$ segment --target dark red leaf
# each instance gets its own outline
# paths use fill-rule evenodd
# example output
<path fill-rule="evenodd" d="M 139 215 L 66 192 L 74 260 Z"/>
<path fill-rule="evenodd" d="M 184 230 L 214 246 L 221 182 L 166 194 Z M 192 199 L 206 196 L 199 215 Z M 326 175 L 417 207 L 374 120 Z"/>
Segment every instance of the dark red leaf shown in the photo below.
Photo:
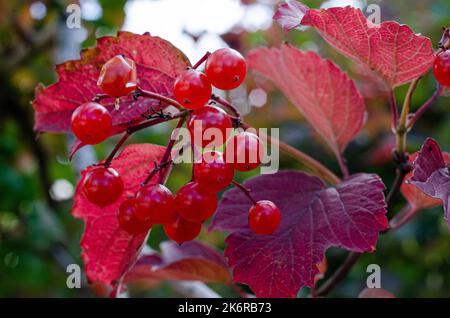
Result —
<path fill-rule="evenodd" d="M 382 78 L 389 89 L 406 83 L 422 75 L 430 69 L 434 59 L 434 53 L 430 39 L 421 35 L 416 34 L 406 25 L 402 25 L 394 21 L 386 21 L 376 26 L 364 16 L 361 10 L 350 6 L 316 10 L 317 9 L 298 10 L 299 5 L 290 3 L 289 5 L 281 5 L 279 11 L 274 15 L 284 17 L 276 20 L 287 29 L 292 29 L 299 25 L 313 26 L 329 44 L 349 58 L 365 67 L 368 71 L 372 71 Z M 297 20 L 297 25 L 293 21 Z"/>
<path fill-rule="evenodd" d="M 213 282 L 227 284 L 231 282 L 231 276 L 224 258 L 217 250 L 202 243 L 197 241 L 192 241 L 184 243 L 180 246 L 172 241 L 167 241 L 160 244 L 162 255 L 156 252 L 141 257 L 133 268 L 127 275 L 125 279 L 125 283 L 144 281 L 183 280 L 196 280 L 211 283 Z"/>
<path fill-rule="evenodd" d="M 358 298 L 396 298 L 393 294 L 389 292 L 384 289 L 380 288 L 364 288 L 366 289 L 362 290 L 358 296 Z"/>
<path fill-rule="evenodd" d="M 250 52 L 248 56 L 249 67 L 273 81 L 298 108 L 305 117 L 331 147 L 336 154 L 340 154 L 351 140 L 356 136 L 363 126 L 365 110 L 364 102 L 353 81 L 332 62 L 321 58 L 315 52 L 304 52 L 289 45 L 284 45 L 279 49 L 258 48 Z"/>
<path fill-rule="evenodd" d="M 160 146 L 148 144 L 133 144 L 125 147 L 113 161 L 111 167 L 118 171 L 124 182 L 124 194 L 117 202 L 103 209 L 99 208 L 87 200 L 81 188 L 81 182 L 77 184 L 74 206 L 72 212 L 74 216 L 85 221 L 85 228 L 81 242 L 83 260 L 85 264 L 85 271 L 90 282 L 100 283 L 111 286 L 115 285 L 134 263 L 146 238 L 146 234 L 132 236 L 120 228 L 117 219 L 118 207 L 126 198 L 134 195 L 155 160 L 160 161 L 166 148 Z M 82 172 L 82 178 L 93 168 L 89 167 Z"/>
<path fill-rule="evenodd" d="M 98 39 L 96 47 L 87 49 L 81 52 L 81 56 L 79 60 L 68 61 L 57 66 L 58 82 L 45 88 L 41 85 L 36 88 L 35 99 L 33 103 L 35 111 L 35 130 L 39 132 L 68 132 L 70 128 L 70 118 L 73 110 L 81 104 L 91 100 L 96 94 L 101 92 L 96 83 L 102 66 L 106 61 L 118 54 L 124 54 L 136 62 L 139 85 L 143 88 L 167 96 L 171 96 L 174 78 L 190 64 L 184 54 L 167 41 L 157 37 L 153 37 L 148 34 L 140 35 L 127 32 L 119 32 L 116 37 L 104 37 Z M 135 101 L 130 97 L 123 97 L 121 101 L 119 110 L 114 110 L 114 100 L 110 98 L 101 102 L 113 114 L 113 123 L 116 127 L 114 133 L 122 131 L 132 122 L 142 121 L 141 115 L 153 106 L 156 110 L 161 107 L 156 100 L 142 99 Z"/>
<path fill-rule="evenodd" d="M 413 164 L 413 175 L 410 182 L 427 195 L 442 201 L 444 208 L 444 217 L 448 224 L 450 230 L 449 208 L 450 202 L 450 171 L 448 163 L 445 162 L 443 154 L 437 142 L 431 138 L 427 138 L 417 156 Z"/>
<path fill-rule="evenodd" d="M 271 200 L 280 208 L 282 215 L 280 227 L 271 235 L 257 235 L 249 229 L 247 217 L 251 202 L 239 189 L 228 190 L 224 195 L 211 227 L 212 229 L 232 232 L 226 239 L 227 246 L 225 252 L 229 264 L 233 269 L 234 281 L 248 284 L 258 297 L 295 297 L 301 287 L 314 285 L 314 279 L 319 272 L 319 266 L 323 260 L 327 249 L 334 246 L 357 252 L 370 252 L 374 250 L 380 231 L 387 228 L 386 207 L 383 191 L 384 185 L 378 176 L 371 174 L 356 174 L 334 187 L 327 188 L 319 178 L 295 171 L 284 171 L 271 175 L 263 175 L 248 180 L 243 184 L 249 189 L 256 200 Z"/>

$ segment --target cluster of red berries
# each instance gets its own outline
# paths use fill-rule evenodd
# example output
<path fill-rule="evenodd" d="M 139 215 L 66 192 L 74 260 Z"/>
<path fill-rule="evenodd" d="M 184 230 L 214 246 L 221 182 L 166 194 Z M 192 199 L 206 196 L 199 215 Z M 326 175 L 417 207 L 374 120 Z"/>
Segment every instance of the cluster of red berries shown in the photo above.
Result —
<path fill-rule="evenodd" d="M 450 50 L 446 50 L 438 55 L 435 59 L 433 67 L 433 71 L 436 79 L 441 85 L 445 86 L 450 87 Z"/>
<path fill-rule="evenodd" d="M 233 181 L 234 171 L 250 171 L 260 166 L 264 153 L 264 146 L 257 135 L 249 132 L 239 132 L 227 141 L 216 138 L 211 142 L 203 138 L 196 139 L 195 135 L 203 137 L 207 130 L 213 128 L 219 131 L 225 137 L 233 127 L 232 121 L 226 112 L 218 107 L 207 104 L 211 97 L 212 85 L 220 89 L 234 89 L 244 81 L 246 73 L 246 61 L 238 52 L 225 47 L 206 57 L 205 75 L 193 68 L 186 69 L 176 80 L 173 89 L 175 100 L 189 110 L 187 126 L 191 134 L 193 146 L 205 149 L 200 157 L 193 165 L 193 176 L 192 181 L 182 186 L 174 196 L 170 190 L 162 184 L 143 184 L 134 197 L 126 199 L 119 207 L 118 221 L 121 228 L 134 235 L 147 232 L 153 224 L 163 224 L 165 232 L 171 239 L 179 243 L 194 239 L 199 233 L 203 223 L 213 215 L 217 208 L 217 193 L 230 185 Z M 112 128 L 112 117 L 105 107 L 95 102 L 90 102 L 82 105 L 73 112 L 71 124 L 72 130 L 79 140 L 87 144 L 96 144 L 104 140 L 110 135 Z M 82 188 L 88 200 L 102 208 L 114 203 L 122 196 L 124 188 L 123 181 L 117 171 L 107 165 L 92 168 L 83 178 Z M 109 96 L 117 98 L 134 92 L 137 88 L 136 67 L 134 61 L 118 55 L 104 64 L 97 85 Z M 258 201 L 254 203 L 249 212 L 249 226 L 257 234 L 271 234 L 276 230 L 280 222 L 281 213 L 272 201 Z M 225 153 L 205 148 L 224 146 Z M 201 122 L 200 127 L 195 122 Z"/>

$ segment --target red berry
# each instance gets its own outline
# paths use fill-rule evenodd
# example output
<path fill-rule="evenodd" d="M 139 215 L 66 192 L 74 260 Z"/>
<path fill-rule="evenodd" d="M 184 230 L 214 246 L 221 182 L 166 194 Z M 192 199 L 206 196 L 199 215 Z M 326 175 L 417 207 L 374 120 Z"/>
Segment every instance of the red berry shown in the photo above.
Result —
<path fill-rule="evenodd" d="M 227 138 L 227 130 L 232 129 L 232 123 L 230 118 L 226 113 L 226 112 L 219 108 L 214 106 L 205 106 L 194 111 L 190 117 L 188 123 L 188 128 L 195 144 L 200 147 L 218 147 L 224 144 Z"/>
<path fill-rule="evenodd" d="M 450 86 L 450 50 L 448 50 L 438 55 L 435 59 L 433 67 L 433 71 L 436 78 L 439 83 L 444 86 Z"/>
<path fill-rule="evenodd" d="M 176 214 L 173 206 L 174 198 L 170 190 L 161 184 L 156 184 L 152 185 L 148 185 L 141 188 L 137 193 L 135 207 L 137 217 L 146 222 L 152 224 L 163 224 L 173 222 L 176 218 Z"/>
<path fill-rule="evenodd" d="M 215 151 L 211 151 L 203 154 L 200 162 L 194 163 L 193 167 L 194 177 L 196 182 L 203 188 L 218 192 L 219 191 L 227 187 L 231 182 L 233 178 L 234 174 L 234 168 L 232 164 L 226 163 L 222 153 Z"/>
<path fill-rule="evenodd" d="M 164 230 L 167 236 L 171 239 L 175 241 L 179 244 L 192 240 L 197 237 L 201 230 L 202 226 L 200 222 L 191 222 L 181 217 L 178 217 L 175 222 L 169 223 L 164 225 Z"/>
<path fill-rule="evenodd" d="M 273 202 L 266 200 L 262 200 L 257 202 L 254 206 L 252 206 L 249 212 L 249 225 L 252 230 L 257 234 L 266 235 L 272 234 L 278 227 L 280 223 L 281 219 L 281 214 L 279 209 Z"/>
<path fill-rule="evenodd" d="M 211 54 L 206 61 L 205 72 L 212 85 L 220 89 L 229 90 L 236 88 L 244 81 L 246 74 L 246 62 L 242 55 L 235 50 L 228 48 L 222 48 Z"/>
<path fill-rule="evenodd" d="M 207 77 L 202 73 L 194 69 L 189 69 L 180 74 L 176 80 L 175 80 L 173 92 L 175 98 L 180 104 L 189 109 L 196 109 L 204 106 L 209 100 L 211 96 L 212 92 L 212 88 L 210 83 Z"/>
<path fill-rule="evenodd" d="M 226 148 L 226 152 L 225 156 L 228 163 L 233 163 L 235 169 L 239 171 L 250 171 L 255 169 L 260 166 L 261 163 L 264 156 L 264 146 L 262 142 L 258 136 L 252 133 L 248 132 L 240 132 L 227 142 Z"/>
<path fill-rule="evenodd" d="M 81 105 L 72 113 L 71 122 L 71 128 L 76 137 L 82 142 L 86 144 L 97 144 L 109 137 L 112 127 L 112 117 L 106 108 L 99 104 L 94 102 L 89 102 Z"/>
<path fill-rule="evenodd" d="M 141 234 L 146 232 L 150 229 L 151 225 L 146 223 L 142 221 L 136 216 L 135 211 L 135 199 L 127 199 L 121 204 L 119 208 L 118 221 L 120 227 L 127 232 L 132 235 L 136 235 Z"/>
<path fill-rule="evenodd" d="M 121 55 L 117 55 L 105 63 L 102 68 L 98 80 L 97 85 L 101 88 L 103 92 L 112 97 L 118 97 L 127 95 L 135 90 L 137 86 L 137 76 L 136 67 L 134 61 Z"/>
<path fill-rule="evenodd" d="M 114 168 L 97 167 L 88 172 L 84 178 L 82 186 L 83 191 L 87 198 L 91 203 L 95 204 L 101 208 L 103 208 L 117 201 L 121 196 L 123 192 L 124 186 L 122 179 Z"/>
<path fill-rule="evenodd" d="M 186 220 L 193 222 L 200 222 L 204 221 L 213 215 L 217 207 L 217 197 L 215 193 L 208 191 L 203 188 L 196 182 L 190 182 L 179 189 L 175 198 L 175 208 L 177 213 Z"/>

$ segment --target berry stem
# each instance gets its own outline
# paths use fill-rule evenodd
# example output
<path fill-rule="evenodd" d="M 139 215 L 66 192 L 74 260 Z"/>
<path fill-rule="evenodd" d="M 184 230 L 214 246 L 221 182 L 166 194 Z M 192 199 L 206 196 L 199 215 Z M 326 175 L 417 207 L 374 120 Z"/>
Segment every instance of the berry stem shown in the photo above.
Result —
<path fill-rule="evenodd" d="M 109 95 L 105 94 L 96 94 L 92 100 L 92 102 L 97 102 L 97 103 L 104 99 L 111 98 Z"/>
<path fill-rule="evenodd" d="M 130 136 L 130 135 L 132 135 L 127 132 L 125 132 L 125 133 L 121 138 L 112 151 L 109 155 L 105 160 L 104 165 L 105 168 L 108 168 L 110 165 L 115 155 L 118 151 L 120 148 Z"/>
<path fill-rule="evenodd" d="M 232 180 L 231 183 L 245 194 L 250 200 L 253 204 L 254 205 L 258 204 L 257 203 L 255 199 L 250 195 L 251 191 L 252 190 L 248 189 L 236 181 L 234 180 Z"/>
<path fill-rule="evenodd" d="M 175 100 L 169 97 L 153 92 L 148 91 L 138 87 L 135 92 L 133 97 L 137 98 L 141 96 L 149 98 L 158 100 L 167 104 L 175 107 L 180 110 L 184 110 L 185 108 Z"/>
<path fill-rule="evenodd" d="M 408 121 L 407 125 L 407 129 L 410 130 L 420 118 L 429 108 L 438 98 L 441 95 L 442 91 L 442 86 L 438 84 L 438 86 L 436 90 L 430 98 L 413 114 L 412 115 Z"/>
<path fill-rule="evenodd" d="M 206 52 L 204 56 L 195 63 L 195 65 L 191 67 L 194 69 L 197 69 L 201 64 L 207 60 L 207 59 L 211 54 L 210 52 Z"/>
<path fill-rule="evenodd" d="M 233 105 L 224 99 L 216 95 L 212 95 L 211 98 L 214 102 L 215 101 L 232 112 L 235 117 L 236 117 L 240 122 L 242 117 L 238 109 Z"/>
<path fill-rule="evenodd" d="M 274 146 L 278 146 L 280 149 L 293 158 L 300 162 L 308 168 L 327 181 L 331 184 L 336 184 L 340 182 L 340 178 L 335 175 L 335 174 L 322 164 L 318 161 L 307 154 L 278 139 L 270 137 L 263 133 L 259 131 L 259 137 L 263 139 L 264 141 L 269 143 Z M 251 128 L 251 126 L 245 123 L 242 123 L 241 126 L 246 129 Z"/>

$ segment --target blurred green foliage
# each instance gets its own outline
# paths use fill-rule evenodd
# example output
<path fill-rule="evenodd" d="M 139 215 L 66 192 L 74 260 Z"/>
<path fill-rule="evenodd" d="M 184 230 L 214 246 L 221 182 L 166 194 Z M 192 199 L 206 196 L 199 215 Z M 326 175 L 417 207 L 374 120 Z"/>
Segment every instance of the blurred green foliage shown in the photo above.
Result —
<path fill-rule="evenodd" d="M 42 135 L 36 140 L 33 131 L 33 112 L 29 103 L 33 97 L 33 89 L 39 83 L 50 84 L 55 80 L 53 50 L 58 44 L 53 34 L 41 47 L 33 42 L 33 37 L 61 20 L 68 1 L 43 1 L 47 9 L 47 16 L 40 21 L 30 17 L 29 6 L 33 1 L 13 1 L 0 0 L 0 202 L 0 297 L 67 297 L 94 296 L 88 288 L 70 290 L 66 286 L 65 264 L 74 262 L 81 264 L 79 242 L 83 228 L 82 224 L 70 215 L 71 199 L 57 200 L 49 194 L 49 189 L 56 180 L 64 179 L 75 185 L 78 177 L 66 156 L 70 142 L 65 135 Z M 354 297 L 365 287 L 366 265 L 374 263 L 380 265 L 382 270 L 382 286 L 399 297 L 446 297 L 450 295 L 450 237 L 440 207 L 419 214 L 412 222 L 400 230 L 382 236 L 374 253 L 364 255 L 343 282 L 333 291 L 332 296 Z M 338 173 L 338 167 L 331 153 L 303 120 L 297 110 L 277 91 L 270 94 L 267 104 L 261 108 L 254 108 L 246 120 L 258 127 L 280 127 L 281 139 L 321 160 L 326 165 Z M 388 160 L 375 162 L 367 160 L 390 134 L 388 107 L 384 96 L 374 96 L 366 99 L 369 120 L 364 130 L 345 152 L 352 172 L 374 172 L 380 175 L 388 187 L 393 180 L 394 165 Z M 430 37 L 434 44 L 440 39 L 441 26 L 449 23 L 450 2 L 445 0 L 377 1 L 382 7 L 383 20 L 393 19 L 409 25 L 416 31 Z M 304 32 L 292 32 L 286 37 L 276 24 L 264 31 L 224 34 L 222 38 L 232 46 L 244 52 L 259 45 L 278 45 L 285 39 L 303 49 L 317 49 L 321 55 L 332 59 L 358 81 L 360 77 L 355 71 L 351 62 L 342 57 L 311 30 Z M 450 116 L 448 98 L 441 98 L 423 118 L 409 135 L 409 149 L 416 152 L 427 135 L 436 138 L 446 150 L 450 150 Z M 123 22 L 125 1 L 99 0 L 104 14 L 97 20 L 82 22 L 88 33 L 82 47 L 94 45 L 96 36 L 110 35 L 119 30 Z M 131 142 L 165 144 L 171 128 L 170 123 L 135 135 Z M 414 96 L 413 110 L 422 104 L 434 91 L 435 81 L 429 72 L 422 80 Z M 175 191 L 190 179 L 190 165 L 183 165 L 175 168 L 167 186 Z M 146 296 L 177 296 L 166 283 L 151 291 L 133 290 L 133 295 Z M 328 252 L 328 274 L 332 273 L 346 255 L 344 251 L 333 249 Z M 206 228 L 201 235 L 201 239 L 223 249 L 224 233 L 206 233 Z M 118 139 L 112 138 L 93 149 L 98 159 L 105 157 Z M 154 227 L 148 244 L 156 250 L 160 242 L 166 239 L 161 227 Z M 280 167 L 302 169 L 301 165 L 282 155 Z M 214 289 L 224 296 L 237 297 L 231 287 L 213 285 Z M 399 195 L 389 214 L 391 216 L 400 210 L 405 202 Z M 398 101 L 402 101 L 407 87 L 401 87 L 396 92 Z M 322 1 L 304 1 L 312 7 L 318 7 Z M 249 89 L 256 86 L 252 77 L 248 82 Z M 239 174 L 236 179 L 243 180 L 250 174 Z"/>

